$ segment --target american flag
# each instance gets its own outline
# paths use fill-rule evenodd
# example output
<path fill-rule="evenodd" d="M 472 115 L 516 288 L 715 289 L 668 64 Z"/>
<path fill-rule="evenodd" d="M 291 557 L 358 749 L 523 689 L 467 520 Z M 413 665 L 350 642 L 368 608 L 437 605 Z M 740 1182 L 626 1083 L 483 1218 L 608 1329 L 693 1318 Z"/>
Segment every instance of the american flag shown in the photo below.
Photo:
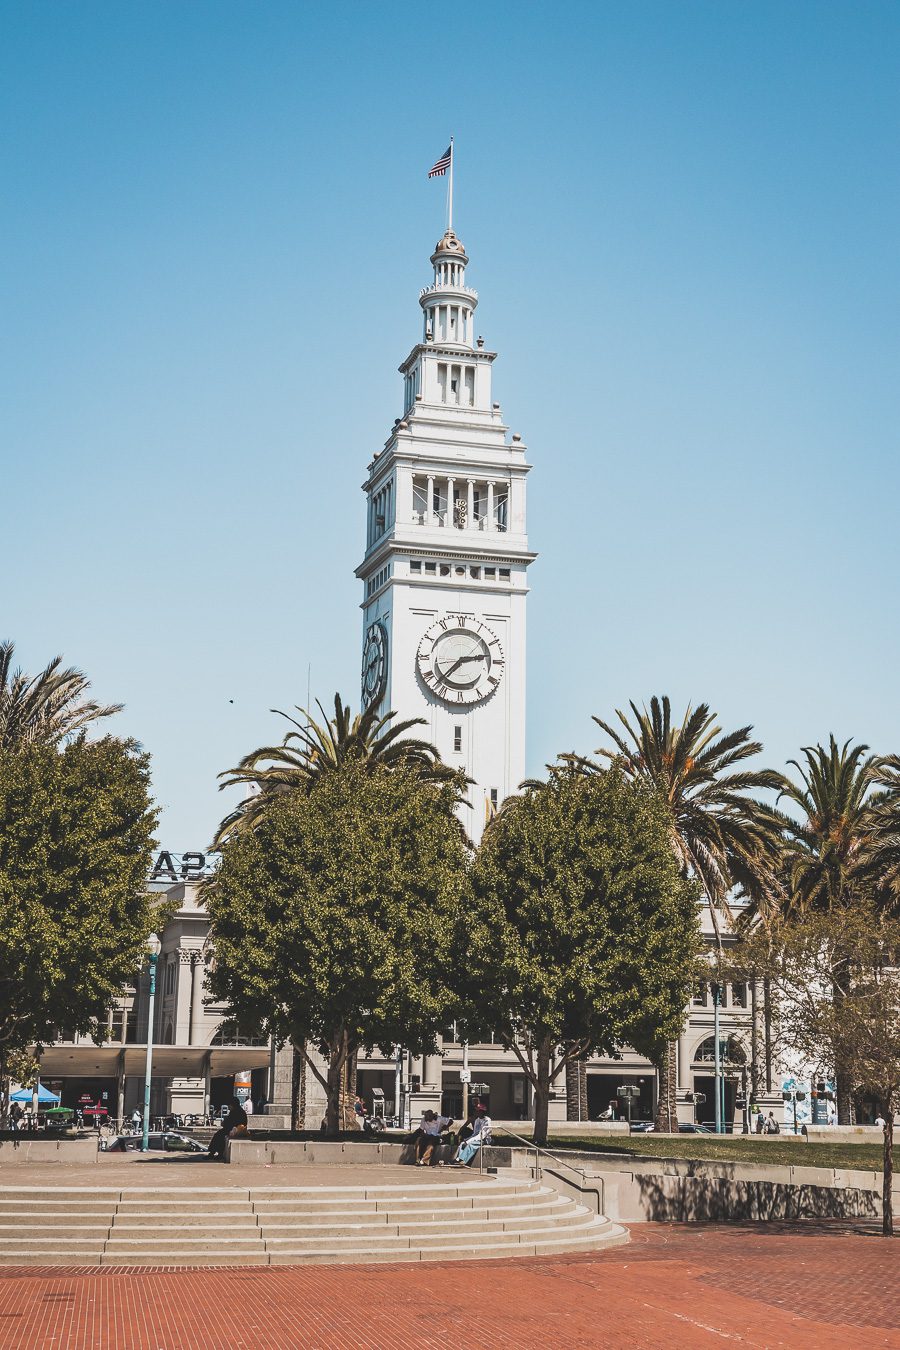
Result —
<path fill-rule="evenodd" d="M 427 175 L 429 179 L 438 176 L 444 176 L 451 163 L 452 157 L 452 143 L 440 158 L 436 162 Z"/>

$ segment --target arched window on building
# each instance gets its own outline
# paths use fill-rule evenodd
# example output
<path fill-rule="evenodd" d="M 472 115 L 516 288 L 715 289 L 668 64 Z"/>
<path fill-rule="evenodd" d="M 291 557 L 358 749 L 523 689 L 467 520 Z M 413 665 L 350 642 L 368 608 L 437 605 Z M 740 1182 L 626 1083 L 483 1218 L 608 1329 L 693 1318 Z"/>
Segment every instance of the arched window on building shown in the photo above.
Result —
<path fill-rule="evenodd" d="M 228 1019 L 220 1024 L 211 1042 L 211 1046 L 228 1047 L 263 1047 L 268 1045 L 268 1038 L 260 1033 L 253 1035 L 242 1033 L 235 1019 Z"/>
<path fill-rule="evenodd" d="M 726 1065 L 742 1066 L 746 1061 L 746 1053 L 737 1037 L 730 1035 L 726 1037 L 720 1037 L 723 1052 L 722 1060 Z M 715 1036 L 709 1036 L 698 1045 L 693 1057 L 694 1063 L 711 1064 L 715 1063 Z"/>

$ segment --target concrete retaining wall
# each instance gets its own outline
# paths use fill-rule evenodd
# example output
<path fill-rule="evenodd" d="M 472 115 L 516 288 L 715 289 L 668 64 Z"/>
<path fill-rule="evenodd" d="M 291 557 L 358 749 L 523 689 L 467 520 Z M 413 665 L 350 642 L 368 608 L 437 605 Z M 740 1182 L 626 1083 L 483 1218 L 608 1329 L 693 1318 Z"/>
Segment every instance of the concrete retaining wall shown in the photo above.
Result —
<path fill-rule="evenodd" d="M 414 1147 L 400 1142 L 370 1142 L 315 1140 L 242 1139 L 228 1141 L 226 1156 L 228 1162 L 235 1165 L 279 1165 L 330 1164 L 371 1165 L 412 1165 L 415 1161 Z M 485 1151 L 485 1166 L 508 1168 L 511 1163 L 512 1149 L 500 1147 L 488 1147 Z M 451 1146 L 445 1145 L 436 1150 L 434 1161 L 450 1161 L 453 1150 Z M 472 1167 L 478 1171 L 477 1155 Z"/>
<path fill-rule="evenodd" d="M 98 1143 L 96 1135 L 81 1139 L 48 1139 L 0 1140 L 0 1168 L 11 1165 L 55 1163 L 78 1164 L 96 1164 L 98 1157 Z"/>
<path fill-rule="evenodd" d="M 596 1154 L 567 1152 L 565 1157 L 586 1174 L 583 1180 L 564 1166 L 545 1158 L 540 1165 L 546 1180 L 557 1186 L 557 1177 L 571 1194 L 571 1187 L 602 1186 L 603 1214 L 621 1222 L 761 1221 L 770 1220 L 794 1221 L 806 1218 L 880 1218 L 882 1175 L 868 1170 L 663 1160 L 602 1160 Z M 528 1164 L 524 1149 L 514 1152 L 513 1166 Z M 894 1202 L 900 1211 L 900 1185 L 894 1192 Z"/>

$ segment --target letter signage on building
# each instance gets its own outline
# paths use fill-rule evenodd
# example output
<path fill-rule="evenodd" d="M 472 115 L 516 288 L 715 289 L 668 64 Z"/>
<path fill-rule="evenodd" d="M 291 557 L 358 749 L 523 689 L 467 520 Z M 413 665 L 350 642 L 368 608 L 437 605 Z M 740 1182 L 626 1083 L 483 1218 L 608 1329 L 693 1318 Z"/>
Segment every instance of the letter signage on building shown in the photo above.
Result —
<path fill-rule="evenodd" d="M 163 849 L 158 854 L 150 872 L 149 881 L 176 883 L 181 880 L 190 882 L 202 880 L 213 869 L 215 854 L 196 851 L 189 851 L 179 854 Z"/>

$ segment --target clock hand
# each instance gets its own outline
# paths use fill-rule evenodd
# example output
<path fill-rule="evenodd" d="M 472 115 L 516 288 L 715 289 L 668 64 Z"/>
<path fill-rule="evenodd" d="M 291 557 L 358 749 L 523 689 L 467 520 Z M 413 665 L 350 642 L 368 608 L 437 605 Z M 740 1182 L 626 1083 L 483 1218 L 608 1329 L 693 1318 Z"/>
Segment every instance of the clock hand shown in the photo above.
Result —
<path fill-rule="evenodd" d="M 464 663 L 477 660 L 479 661 L 484 660 L 484 652 L 463 656 L 458 659 L 450 669 L 444 672 L 444 677 L 447 678 L 455 672 L 458 667 Z"/>

